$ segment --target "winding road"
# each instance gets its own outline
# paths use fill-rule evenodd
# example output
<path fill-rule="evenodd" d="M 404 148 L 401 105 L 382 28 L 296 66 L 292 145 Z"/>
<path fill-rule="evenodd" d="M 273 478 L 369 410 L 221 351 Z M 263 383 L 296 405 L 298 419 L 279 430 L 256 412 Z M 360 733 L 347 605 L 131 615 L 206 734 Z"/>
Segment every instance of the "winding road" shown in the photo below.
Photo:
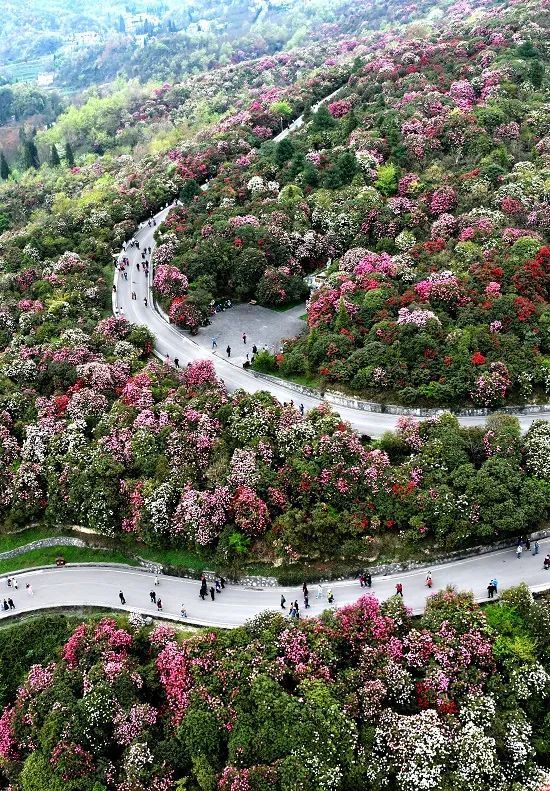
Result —
<path fill-rule="evenodd" d="M 258 377 L 234 363 L 200 346 L 187 334 L 171 325 L 155 307 L 151 291 L 152 266 L 147 279 L 141 265 L 143 249 L 150 247 L 153 251 L 155 246 L 154 234 L 160 224 L 166 217 L 172 205 L 155 214 L 156 226 L 143 222 L 133 238 L 139 242 L 140 248 L 128 247 L 119 254 L 119 260 L 126 255 L 130 262 L 127 281 L 116 268 L 114 280 L 116 291 L 113 295 L 113 310 L 116 314 L 125 316 L 131 323 L 144 325 L 148 327 L 155 339 L 155 351 L 162 360 L 169 354 L 171 361 L 178 357 L 181 368 L 193 361 L 206 358 L 212 360 L 218 375 L 224 382 L 230 392 L 240 388 L 249 392 L 268 391 L 280 401 L 303 403 L 306 410 L 316 406 L 323 402 L 320 398 L 298 393 L 284 383 Z M 368 411 L 334 404 L 335 408 L 344 420 L 348 421 L 357 432 L 375 437 L 381 436 L 385 431 L 394 429 L 400 415 Z M 531 414 L 518 414 L 518 418 L 523 431 L 527 430 L 533 421 L 539 419 L 550 419 L 550 411 Z M 479 425 L 485 423 L 485 416 L 459 416 L 461 425 Z M 133 291 L 136 295 L 136 300 L 131 299 Z M 200 331 L 208 333 L 208 328 Z"/>
<path fill-rule="evenodd" d="M 17 609 L 10 611 L 0 610 L 0 619 L 43 609 L 88 606 L 106 607 L 113 610 L 137 611 L 144 615 L 156 616 L 200 626 L 235 627 L 265 610 L 280 610 L 281 593 L 286 598 L 286 614 L 291 601 L 298 600 L 301 616 L 315 616 L 328 607 L 327 592 L 332 589 L 336 608 L 353 602 L 369 589 L 361 588 L 357 580 L 346 580 L 323 584 L 323 596 L 317 599 L 318 585 L 309 585 L 310 609 L 304 610 L 301 586 L 255 588 L 229 584 L 213 601 L 209 597 L 203 601 L 199 598 L 199 581 L 161 575 L 158 587 L 154 588 L 154 574 L 128 566 L 82 564 L 23 571 L 11 574 L 18 579 L 18 590 L 7 586 L 7 577 L 0 579 L 0 598 L 11 596 Z M 476 599 L 483 600 L 487 597 L 486 588 L 491 578 L 496 577 L 500 590 L 525 581 L 533 591 L 546 590 L 550 585 L 550 572 L 543 569 L 543 557 L 550 549 L 550 537 L 539 541 L 540 551 L 536 557 L 525 550 L 521 559 L 517 560 L 514 548 L 484 554 L 432 567 L 433 587 L 431 593 L 453 584 L 459 590 L 473 590 Z M 373 576 L 372 593 L 381 601 L 395 594 L 395 584 L 403 583 L 404 602 L 417 614 L 422 612 L 430 592 L 425 585 L 426 575 L 430 569 L 424 568 L 386 576 Z M 149 594 L 152 589 L 163 600 L 162 614 L 151 604 Z M 187 619 L 181 619 L 180 612 L 182 605 L 187 609 Z M 119 600 L 119 591 L 124 593 L 126 605 L 122 606 Z M 28 595 L 25 585 L 31 583 L 33 595 Z"/>

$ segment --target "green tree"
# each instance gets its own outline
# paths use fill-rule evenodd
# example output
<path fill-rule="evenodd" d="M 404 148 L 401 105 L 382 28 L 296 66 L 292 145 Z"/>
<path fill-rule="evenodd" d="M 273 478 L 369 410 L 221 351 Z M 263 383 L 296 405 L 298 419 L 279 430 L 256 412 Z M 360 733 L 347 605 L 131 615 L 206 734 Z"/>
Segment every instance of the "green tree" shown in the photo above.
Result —
<path fill-rule="evenodd" d="M 187 179 L 180 190 L 179 197 L 182 202 L 186 204 L 190 203 L 196 195 L 200 194 L 201 191 L 199 186 L 195 179 Z"/>
<path fill-rule="evenodd" d="M 7 180 L 11 172 L 7 161 L 3 152 L 0 152 L 0 178 L 3 180 Z"/>
<path fill-rule="evenodd" d="M 288 137 L 278 143 L 276 147 L 275 154 L 275 161 L 278 166 L 282 166 L 291 159 L 294 153 L 294 145 Z"/>
<path fill-rule="evenodd" d="M 540 88 L 542 84 L 545 72 L 544 66 L 540 60 L 535 59 L 530 63 L 529 74 L 529 78 L 534 87 Z"/>
<path fill-rule="evenodd" d="M 272 103 L 269 109 L 271 113 L 279 117 L 281 124 L 281 128 L 282 130 L 284 121 L 289 119 L 292 115 L 292 108 L 288 102 L 283 100 Z"/>
<path fill-rule="evenodd" d="M 27 140 L 24 144 L 23 156 L 24 160 L 24 165 L 25 169 L 38 169 L 40 166 L 40 162 L 37 149 L 35 144 L 32 138 L 31 140 Z"/>
<path fill-rule="evenodd" d="M 378 168 L 377 178 L 373 185 L 384 195 L 389 196 L 395 194 L 397 190 L 398 182 L 397 168 L 390 161 L 389 163 L 382 165 Z"/>
<path fill-rule="evenodd" d="M 354 176 L 357 171 L 357 161 L 355 155 L 352 151 L 346 151 L 338 157 L 336 165 L 337 172 L 343 185 L 349 185 L 352 181 Z"/>
<path fill-rule="evenodd" d="M 51 147 L 50 158 L 49 162 L 51 167 L 56 168 L 61 164 L 60 158 L 55 143 Z"/>
<path fill-rule="evenodd" d="M 325 104 L 321 104 L 317 112 L 313 115 L 312 122 L 313 128 L 318 131 L 327 130 L 333 128 L 336 124 L 335 118 L 333 118 Z"/>
<path fill-rule="evenodd" d="M 65 160 L 68 167 L 70 168 L 74 167 L 75 163 L 74 156 L 71 144 L 67 141 L 65 145 Z"/>

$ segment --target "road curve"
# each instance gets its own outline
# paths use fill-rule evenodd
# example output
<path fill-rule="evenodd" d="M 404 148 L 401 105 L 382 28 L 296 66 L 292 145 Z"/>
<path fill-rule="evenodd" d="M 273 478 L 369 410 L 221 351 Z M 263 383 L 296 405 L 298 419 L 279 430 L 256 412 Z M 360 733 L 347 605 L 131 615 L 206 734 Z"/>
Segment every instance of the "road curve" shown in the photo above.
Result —
<path fill-rule="evenodd" d="M 204 601 L 199 598 L 199 581 L 161 575 L 159 586 L 155 588 L 153 573 L 127 566 L 74 565 L 58 568 L 54 567 L 17 572 L 18 588 L 8 587 L 6 576 L 0 580 L 3 597 L 11 596 L 16 607 L 15 611 L 0 610 L 0 619 L 53 607 L 98 606 L 117 610 L 134 611 L 153 616 L 160 614 L 150 600 L 149 591 L 154 590 L 163 603 L 162 617 L 181 621 L 180 611 L 183 604 L 188 612 L 186 622 L 196 625 L 223 627 L 236 627 L 265 610 L 280 610 L 281 594 L 286 598 L 286 614 L 291 601 L 298 599 L 301 615 L 315 616 L 328 607 L 327 592 L 332 589 L 336 608 L 353 602 L 369 589 L 362 589 L 357 580 L 346 580 L 323 584 L 323 596 L 317 599 L 317 585 L 311 585 L 309 591 L 310 609 L 304 611 L 301 587 L 280 587 L 252 588 L 228 584 L 222 593 Z M 478 601 L 485 600 L 487 593 L 486 588 L 490 579 L 496 576 L 501 590 L 524 581 L 536 592 L 550 588 L 550 572 L 543 569 L 543 557 L 550 549 L 550 538 L 539 541 L 540 552 L 536 557 L 526 551 L 518 561 L 514 547 L 432 567 L 433 587 L 430 593 L 425 584 L 428 567 L 389 576 L 374 576 L 371 592 L 381 601 L 395 594 L 395 586 L 399 581 L 403 584 L 405 604 L 418 614 L 422 612 L 429 594 L 453 584 L 458 590 L 472 590 Z M 126 605 L 120 605 L 119 591 L 124 593 Z M 28 595 L 25 585 L 31 583 L 33 595 Z"/>
<path fill-rule="evenodd" d="M 139 249 L 128 246 L 120 252 L 119 259 L 126 255 L 130 262 L 127 281 L 116 268 L 114 278 L 116 291 L 113 295 L 113 310 L 116 314 L 125 316 L 131 323 L 144 325 L 148 327 L 155 339 L 155 351 L 162 360 L 169 354 L 171 361 L 178 357 L 181 368 L 190 362 L 201 359 L 211 359 L 217 372 L 230 392 L 240 388 L 249 392 L 268 391 L 282 402 L 293 400 L 303 404 L 307 410 L 322 403 L 321 399 L 299 394 L 284 384 L 256 377 L 250 372 L 210 351 L 198 346 L 191 337 L 166 321 L 155 308 L 151 292 L 152 268 L 147 279 L 141 265 L 138 272 L 137 266 L 142 260 L 142 251 L 147 247 L 155 248 L 154 233 L 169 211 L 171 206 L 162 210 L 155 215 L 156 226 L 143 222 L 133 238 L 141 244 Z M 375 437 L 381 436 L 385 431 L 395 429 L 399 415 L 373 412 L 338 405 L 337 411 L 357 432 Z M 517 415 L 522 428 L 525 432 L 535 419 L 550 419 L 550 411 L 528 415 Z M 460 416 L 459 421 L 463 426 L 481 425 L 486 421 L 484 416 Z M 131 299 L 132 291 L 137 295 L 135 300 Z M 209 332 L 205 328 L 200 332 Z"/>
<path fill-rule="evenodd" d="M 181 366 L 198 359 L 212 359 L 218 375 L 224 382 L 229 392 L 240 388 L 249 392 L 268 391 L 281 402 L 297 401 L 309 409 L 323 403 L 322 399 L 300 394 L 286 385 L 282 379 L 279 383 L 257 377 L 251 372 L 198 346 L 189 336 L 171 325 L 156 309 L 151 291 L 153 273 L 151 265 L 149 278 L 145 278 L 142 267 L 137 271 L 137 264 L 141 262 L 143 248 L 149 248 L 153 251 L 155 246 L 154 233 L 167 215 L 173 204 L 154 215 L 156 226 L 148 221 L 142 223 L 131 241 L 138 240 L 141 249 L 127 247 L 119 253 L 118 260 L 127 255 L 130 262 L 128 280 L 120 277 L 117 268 L 114 275 L 113 312 L 117 315 L 124 315 L 131 323 L 147 325 L 155 339 L 155 353 L 164 360 L 168 354 L 171 360 L 178 358 Z M 379 438 L 385 431 L 395 429 L 399 415 L 368 411 L 337 405 L 337 412 L 359 433 Z M 517 414 L 523 432 L 527 430 L 535 419 L 550 419 L 550 410 L 530 415 Z M 272 139 L 279 142 L 304 124 L 302 114 Z M 481 425 L 485 423 L 485 416 L 460 416 L 458 421 L 465 426 Z M 336 96 L 344 86 L 340 86 L 311 107 L 314 114 L 321 105 Z M 202 191 L 208 190 L 209 182 L 201 184 Z M 132 292 L 137 296 L 132 300 Z"/>

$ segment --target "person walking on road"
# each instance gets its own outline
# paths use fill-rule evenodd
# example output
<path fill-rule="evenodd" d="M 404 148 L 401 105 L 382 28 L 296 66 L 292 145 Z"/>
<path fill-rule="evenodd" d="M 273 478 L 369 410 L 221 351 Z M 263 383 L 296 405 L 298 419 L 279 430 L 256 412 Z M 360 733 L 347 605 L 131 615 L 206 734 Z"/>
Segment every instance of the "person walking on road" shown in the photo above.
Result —
<path fill-rule="evenodd" d="M 365 581 L 368 588 L 371 588 L 372 586 L 372 577 L 369 571 L 367 573 L 365 576 Z"/>
<path fill-rule="evenodd" d="M 32 585 L 29 583 L 27 583 L 26 586 L 26 590 L 28 595 L 32 597 L 34 595 Z"/>
<path fill-rule="evenodd" d="M 519 543 L 516 549 L 516 555 L 517 559 L 521 559 L 523 550 L 523 546 L 520 544 Z"/>
<path fill-rule="evenodd" d="M 309 601 L 309 596 L 307 592 L 305 595 L 304 593 L 304 608 L 306 609 L 310 608 Z"/>
<path fill-rule="evenodd" d="M 148 306 L 148 302 L 147 298 L 144 298 L 144 305 L 146 309 Z"/>
<path fill-rule="evenodd" d="M 207 584 L 206 579 L 204 576 L 202 579 L 200 591 L 200 595 L 203 601 L 208 592 L 208 588 Z"/>
<path fill-rule="evenodd" d="M 211 585 L 209 589 L 211 600 L 214 601 L 215 599 L 215 588 L 212 586 Z"/>
<path fill-rule="evenodd" d="M 492 581 L 491 580 L 487 587 L 488 597 L 489 599 L 493 599 L 495 591 L 495 589 Z"/>
<path fill-rule="evenodd" d="M 334 601 L 334 596 L 331 588 L 327 592 L 327 600 L 329 604 L 332 604 Z"/>
<path fill-rule="evenodd" d="M 119 598 L 122 605 L 126 605 L 126 601 L 122 590 L 120 590 L 119 593 Z"/>
<path fill-rule="evenodd" d="M 157 610 L 160 611 L 162 610 L 162 602 L 160 598 L 158 598 L 156 603 L 157 605 Z"/>
<path fill-rule="evenodd" d="M 212 346 L 212 350 L 216 349 L 217 347 L 217 336 L 213 336 L 211 339 Z"/>
<path fill-rule="evenodd" d="M 403 597 L 403 586 L 401 583 L 397 583 L 395 587 L 396 589 L 396 595 Z"/>
<path fill-rule="evenodd" d="M 174 364 L 177 370 L 178 368 L 179 370 L 179 358 L 175 357 L 174 360 Z"/>
<path fill-rule="evenodd" d="M 151 603 L 156 604 L 156 594 L 154 591 L 150 591 L 150 597 Z"/>
<path fill-rule="evenodd" d="M 226 349 L 227 357 L 230 358 L 231 356 L 231 348 L 229 344 Z"/>
<path fill-rule="evenodd" d="M 222 589 L 221 586 L 221 582 L 219 578 L 216 578 L 215 581 L 215 587 L 216 593 L 220 594 Z"/>
<path fill-rule="evenodd" d="M 426 579 L 426 586 L 431 589 L 433 584 L 433 581 L 431 572 L 432 571 L 428 572 Z"/>
<path fill-rule="evenodd" d="M 154 585 L 157 586 L 161 585 L 160 584 L 160 581 L 158 575 L 155 575 L 154 581 Z"/>
<path fill-rule="evenodd" d="M 539 546 L 538 541 L 535 540 L 534 545 L 533 543 L 533 548 L 532 552 L 533 556 L 536 556 L 539 552 Z"/>
<path fill-rule="evenodd" d="M 280 605 L 282 609 L 286 609 L 285 603 L 286 601 L 286 599 L 282 593 L 281 596 Z"/>
<path fill-rule="evenodd" d="M 319 583 L 317 589 L 316 599 L 321 599 L 323 595 L 323 586 Z"/>
<path fill-rule="evenodd" d="M 544 559 L 543 564 L 545 570 L 549 570 L 548 569 L 550 566 L 550 554 L 547 554 Z"/>
<path fill-rule="evenodd" d="M 247 341 L 247 337 L 246 332 L 243 332 L 242 335 L 243 344 L 246 345 Z"/>
<path fill-rule="evenodd" d="M 8 603 L 10 611 L 15 609 L 15 605 L 12 599 L 10 598 L 8 598 Z"/>
<path fill-rule="evenodd" d="M 185 607 L 182 603 L 180 611 L 180 616 L 183 618 L 187 618 L 187 612 Z"/>

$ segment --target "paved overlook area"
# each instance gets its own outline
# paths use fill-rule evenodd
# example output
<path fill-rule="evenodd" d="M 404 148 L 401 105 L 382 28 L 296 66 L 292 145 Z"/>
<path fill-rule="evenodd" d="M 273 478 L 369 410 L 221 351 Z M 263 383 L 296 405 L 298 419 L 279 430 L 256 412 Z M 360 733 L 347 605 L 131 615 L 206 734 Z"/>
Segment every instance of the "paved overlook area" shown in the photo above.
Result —
<path fill-rule="evenodd" d="M 162 617 L 181 621 L 180 612 L 182 605 L 187 609 L 187 623 L 215 627 L 236 627 L 265 610 L 280 610 L 281 593 L 286 599 L 286 614 L 291 601 L 298 600 L 301 616 L 315 616 L 328 607 L 327 594 L 330 589 L 334 595 L 334 608 L 352 603 L 369 590 L 361 587 L 356 579 L 324 583 L 322 597 L 317 599 L 318 585 L 309 585 L 310 610 L 304 611 L 301 586 L 254 588 L 228 584 L 223 592 L 203 601 L 199 597 L 200 583 L 196 580 L 165 576 L 159 578 L 160 584 L 154 588 L 154 575 L 150 572 L 122 566 L 70 565 L 65 567 L 30 570 L 16 574 L 19 589 L 9 588 L 5 577 L 0 581 L 3 597 L 13 597 L 16 611 L 0 611 L 0 618 L 53 607 L 98 606 L 155 616 L 160 614 L 150 602 L 149 592 L 153 589 L 163 602 Z M 550 549 L 550 537 L 539 541 L 540 551 L 537 557 L 524 550 L 522 559 L 517 560 L 514 547 L 432 567 L 385 576 L 374 576 L 370 592 L 382 601 L 395 594 L 395 585 L 402 582 L 405 604 L 418 614 L 422 612 L 429 595 L 452 584 L 459 590 L 472 590 L 477 600 L 484 600 L 487 596 L 487 584 L 495 576 L 500 590 L 526 581 L 534 592 L 550 587 L 550 572 L 543 569 L 543 558 Z M 432 571 L 433 587 L 430 592 L 425 584 L 427 571 Z M 120 606 L 119 591 L 124 593 L 126 605 Z M 32 596 L 25 589 L 28 582 L 32 587 Z"/>
<path fill-rule="evenodd" d="M 155 308 L 151 288 L 153 276 L 152 267 L 146 280 L 142 266 L 138 272 L 136 265 L 141 260 L 141 251 L 148 246 L 155 249 L 154 233 L 170 211 L 169 206 L 155 215 L 156 227 L 145 222 L 133 237 L 140 243 L 140 249 L 129 247 L 119 255 L 128 257 L 130 263 L 128 280 L 119 277 L 119 271 L 115 270 L 115 283 L 117 290 L 113 297 L 113 310 L 119 315 L 125 316 L 131 323 L 146 325 L 155 338 L 155 351 L 162 360 L 169 354 L 171 361 L 178 357 L 181 368 L 191 361 L 202 359 L 211 359 L 229 391 L 241 388 L 249 392 L 266 390 L 282 402 L 293 400 L 296 404 L 303 403 L 307 410 L 322 403 L 321 399 L 298 393 L 285 385 L 283 381 L 277 382 L 259 377 L 241 367 L 244 359 L 241 333 L 249 328 L 242 325 L 241 314 L 234 307 L 222 314 L 223 330 L 219 332 L 212 326 L 200 329 L 199 341 L 170 324 Z M 365 411 L 360 409 L 343 406 L 334 406 L 338 412 L 357 432 L 376 437 L 395 428 L 399 415 Z M 525 432 L 535 419 L 550 419 L 550 412 L 540 412 L 535 414 L 518 416 L 521 427 Z M 272 317 L 275 329 L 279 328 L 279 338 L 285 337 L 286 323 L 279 312 L 267 311 Z M 458 418 L 462 425 L 479 425 L 485 423 L 485 416 L 462 416 Z M 225 351 L 230 337 L 237 338 L 237 343 L 229 343 L 236 355 L 228 360 Z M 254 342 L 261 348 L 265 341 L 249 336 L 250 350 Z M 275 340 L 272 327 L 266 334 L 272 347 Z M 212 351 L 211 337 L 218 335 L 218 348 Z M 227 324 L 233 320 L 235 324 L 231 330 Z M 131 299 L 132 290 L 136 293 L 136 301 Z M 298 322 L 298 318 L 292 313 L 292 318 Z"/>

